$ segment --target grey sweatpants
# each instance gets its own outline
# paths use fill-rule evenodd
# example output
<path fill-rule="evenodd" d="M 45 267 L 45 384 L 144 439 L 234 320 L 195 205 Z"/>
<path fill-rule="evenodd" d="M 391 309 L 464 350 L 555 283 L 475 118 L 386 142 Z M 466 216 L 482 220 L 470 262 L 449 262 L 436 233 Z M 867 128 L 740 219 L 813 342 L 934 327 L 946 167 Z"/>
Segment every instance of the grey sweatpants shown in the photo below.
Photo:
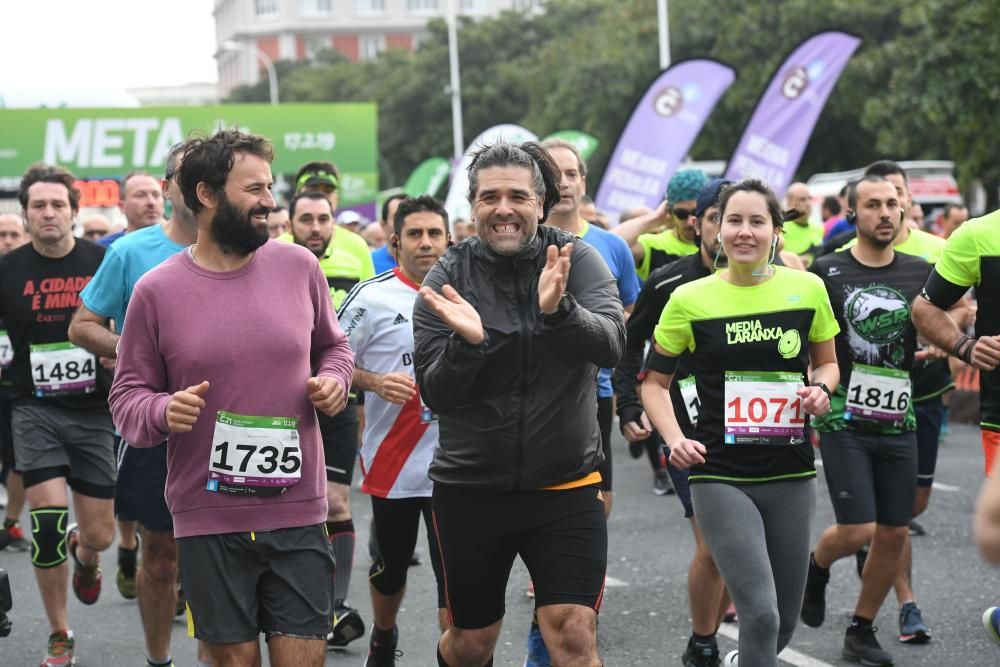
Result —
<path fill-rule="evenodd" d="M 722 483 L 700 483 L 691 485 L 692 501 L 705 541 L 726 584 L 739 616 L 739 667 L 778 667 L 777 655 L 790 641 L 802 606 L 810 549 L 810 526 L 816 503 L 816 480 L 808 479 L 738 486 Z"/>

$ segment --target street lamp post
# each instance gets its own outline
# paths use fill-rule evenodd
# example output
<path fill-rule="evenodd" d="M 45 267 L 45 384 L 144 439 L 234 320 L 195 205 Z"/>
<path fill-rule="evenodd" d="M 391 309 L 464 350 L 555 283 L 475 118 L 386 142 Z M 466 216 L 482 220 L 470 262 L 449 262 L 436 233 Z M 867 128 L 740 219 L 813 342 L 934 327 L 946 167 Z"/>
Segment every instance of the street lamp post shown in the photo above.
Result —
<path fill-rule="evenodd" d="M 670 61 L 669 28 L 668 21 L 668 0 L 658 0 L 658 20 L 659 42 L 659 50 L 660 68 L 663 70 L 670 66 Z"/>
<path fill-rule="evenodd" d="M 463 142 L 463 129 L 461 91 L 457 35 L 455 4 L 456 0 L 447 0 L 447 16 L 450 74 L 450 90 L 452 102 L 453 140 L 453 157 L 457 164 L 462 159 L 464 147 Z"/>
<path fill-rule="evenodd" d="M 227 52 L 238 51 L 252 51 L 263 64 L 268 74 L 268 78 L 270 101 L 271 105 L 278 105 L 279 101 L 278 95 L 277 74 L 272 61 L 267 54 L 257 47 L 253 45 L 239 43 L 234 40 L 226 40 L 222 45 L 222 50 Z"/>

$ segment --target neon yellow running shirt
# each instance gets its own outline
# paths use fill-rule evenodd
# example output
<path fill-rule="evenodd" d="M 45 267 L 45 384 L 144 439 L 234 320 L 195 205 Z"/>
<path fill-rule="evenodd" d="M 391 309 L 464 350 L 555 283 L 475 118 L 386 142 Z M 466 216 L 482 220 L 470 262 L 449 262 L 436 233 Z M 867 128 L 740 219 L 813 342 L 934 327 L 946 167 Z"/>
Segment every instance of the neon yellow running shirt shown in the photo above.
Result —
<path fill-rule="evenodd" d="M 694 437 L 707 448 L 706 463 L 691 468 L 690 482 L 759 483 L 815 476 L 812 447 L 804 435 L 808 417 L 795 402 L 794 388 L 806 385 L 810 343 L 830 340 L 839 332 L 822 279 L 814 275 L 777 266 L 774 276 L 762 284 L 746 287 L 734 286 L 715 274 L 676 288 L 653 334 L 657 343 L 674 356 L 690 350 L 695 362 L 697 390 L 701 407 Z M 772 424 L 771 435 L 760 435 Z"/>

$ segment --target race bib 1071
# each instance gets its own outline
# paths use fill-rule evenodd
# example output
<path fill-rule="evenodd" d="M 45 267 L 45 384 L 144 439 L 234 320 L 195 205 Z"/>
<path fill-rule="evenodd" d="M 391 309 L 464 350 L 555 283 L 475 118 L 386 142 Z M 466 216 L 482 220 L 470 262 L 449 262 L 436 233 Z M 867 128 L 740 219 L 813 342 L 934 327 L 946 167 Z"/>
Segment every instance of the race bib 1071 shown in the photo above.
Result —
<path fill-rule="evenodd" d="M 724 443 L 734 445 L 777 445 L 798 444 L 804 441 L 804 430 L 806 418 L 801 399 L 795 392 L 804 386 L 800 374 L 788 372 L 741 371 L 726 371 L 725 376 L 725 404 Z"/>

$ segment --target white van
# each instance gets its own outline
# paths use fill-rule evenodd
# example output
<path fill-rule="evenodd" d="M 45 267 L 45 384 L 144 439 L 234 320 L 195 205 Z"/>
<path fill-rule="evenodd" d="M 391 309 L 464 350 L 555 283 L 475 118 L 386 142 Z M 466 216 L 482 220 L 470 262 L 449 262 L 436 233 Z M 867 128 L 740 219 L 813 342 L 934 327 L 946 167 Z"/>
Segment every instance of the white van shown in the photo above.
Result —
<path fill-rule="evenodd" d="M 941 209 L 951 203 L 962 204 L 963 200 L 957 182 L 954 177 L 954 163 L 950 161 L 928 160 L 898 162 L 900 166 L 907 172 L 910 191 L 914 202 L 920 204 L 924 211 L 926 220 L 933 220 Z M 859 179 L 863 176 L 865 167 L 847 171 L 815 174 L 807 180 L 813 200 L 813 219 L 821 220 L 820 208 L 825 197 L 838 195 L 841 189 L 850 181 Z"/>

